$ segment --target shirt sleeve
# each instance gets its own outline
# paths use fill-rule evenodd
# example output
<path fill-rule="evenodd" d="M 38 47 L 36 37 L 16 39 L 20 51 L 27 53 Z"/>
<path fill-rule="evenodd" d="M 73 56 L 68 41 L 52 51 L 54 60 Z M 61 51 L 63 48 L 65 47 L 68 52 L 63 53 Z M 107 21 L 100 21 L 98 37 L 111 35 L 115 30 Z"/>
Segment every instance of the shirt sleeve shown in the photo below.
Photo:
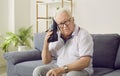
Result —
<path fill-rule="evenodd" d="M 84 31 L 86 32 L 84 32 L 79 35 L 80 37 L 79 42 L 79 46 L 78 44 L 79 48 L 79 56 L 81 57 L 85 56 L 89 56 L 92 57 L 93 55 L 93 40 L 91 36 L 88 32 Z"/>

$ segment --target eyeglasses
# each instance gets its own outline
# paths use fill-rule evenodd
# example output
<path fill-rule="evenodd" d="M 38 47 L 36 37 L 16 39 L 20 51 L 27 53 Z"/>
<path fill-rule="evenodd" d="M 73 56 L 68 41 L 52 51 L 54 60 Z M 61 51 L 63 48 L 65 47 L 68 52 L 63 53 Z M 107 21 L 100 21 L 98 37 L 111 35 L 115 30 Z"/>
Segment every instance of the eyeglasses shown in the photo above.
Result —
<path fill-rule="evenodd" d="M 70 23 L 72 18 L 69 18 L 69 19 L 62 23 L 58 24 L 59 27 L 64 27 L 62 26 L 66 25 L 68 26 Z"/>

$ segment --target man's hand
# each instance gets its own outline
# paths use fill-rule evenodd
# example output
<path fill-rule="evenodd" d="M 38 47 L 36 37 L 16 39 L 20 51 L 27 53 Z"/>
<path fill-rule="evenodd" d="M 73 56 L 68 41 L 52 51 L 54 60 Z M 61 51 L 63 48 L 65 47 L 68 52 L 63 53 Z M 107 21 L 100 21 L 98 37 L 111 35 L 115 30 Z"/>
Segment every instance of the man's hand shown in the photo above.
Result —
<path fill-rule="evenodd" d="M 48 71 L 46 75 L 47 76 L 61 76 L 62 73 L 64 73 L 64 68 L 60 67 L 59 68 L 55 68 Z"/>
<path fill-rule="evenodd" d="M 54 31 L 48 31 L 45 37 L 45 40 L 43 41 L 48 42 L 48 40 L 53 32 Z"/>

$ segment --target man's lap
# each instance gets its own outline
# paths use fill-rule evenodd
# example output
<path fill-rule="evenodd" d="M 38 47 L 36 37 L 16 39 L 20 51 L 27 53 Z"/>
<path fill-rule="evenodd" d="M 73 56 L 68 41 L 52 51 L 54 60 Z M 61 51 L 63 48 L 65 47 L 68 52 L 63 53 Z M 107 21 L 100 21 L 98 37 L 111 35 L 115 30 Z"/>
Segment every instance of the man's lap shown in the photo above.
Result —
<path fill-rule="evenodd" d="M 67 73 L 62 74 L 62 76 L 89 76 L 88 72 L 84 70 L 80 71 L 71 71 Z M 47 73 L 50 69 L 55 68 L 59 67 L 58 66 L 54 64 L 50 64 L 46 65 L 39 66 L 36 68 L 43 71 L 41 72 L 46 72 Z"/>

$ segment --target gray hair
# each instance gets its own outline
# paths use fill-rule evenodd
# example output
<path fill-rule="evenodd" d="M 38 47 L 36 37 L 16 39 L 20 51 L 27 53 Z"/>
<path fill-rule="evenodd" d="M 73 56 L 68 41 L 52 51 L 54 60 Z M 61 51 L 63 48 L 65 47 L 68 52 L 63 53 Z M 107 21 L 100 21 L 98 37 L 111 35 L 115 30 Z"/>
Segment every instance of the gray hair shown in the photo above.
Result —
<path fill-rule="evenodd" d="M 65 12 L 66 13 L 71 17 L 72 17 L 71 12 L 69 9 L 65 8 L 61 8 L 57 10 L 54 17 L 55 19 L 57 15 Z"/>

